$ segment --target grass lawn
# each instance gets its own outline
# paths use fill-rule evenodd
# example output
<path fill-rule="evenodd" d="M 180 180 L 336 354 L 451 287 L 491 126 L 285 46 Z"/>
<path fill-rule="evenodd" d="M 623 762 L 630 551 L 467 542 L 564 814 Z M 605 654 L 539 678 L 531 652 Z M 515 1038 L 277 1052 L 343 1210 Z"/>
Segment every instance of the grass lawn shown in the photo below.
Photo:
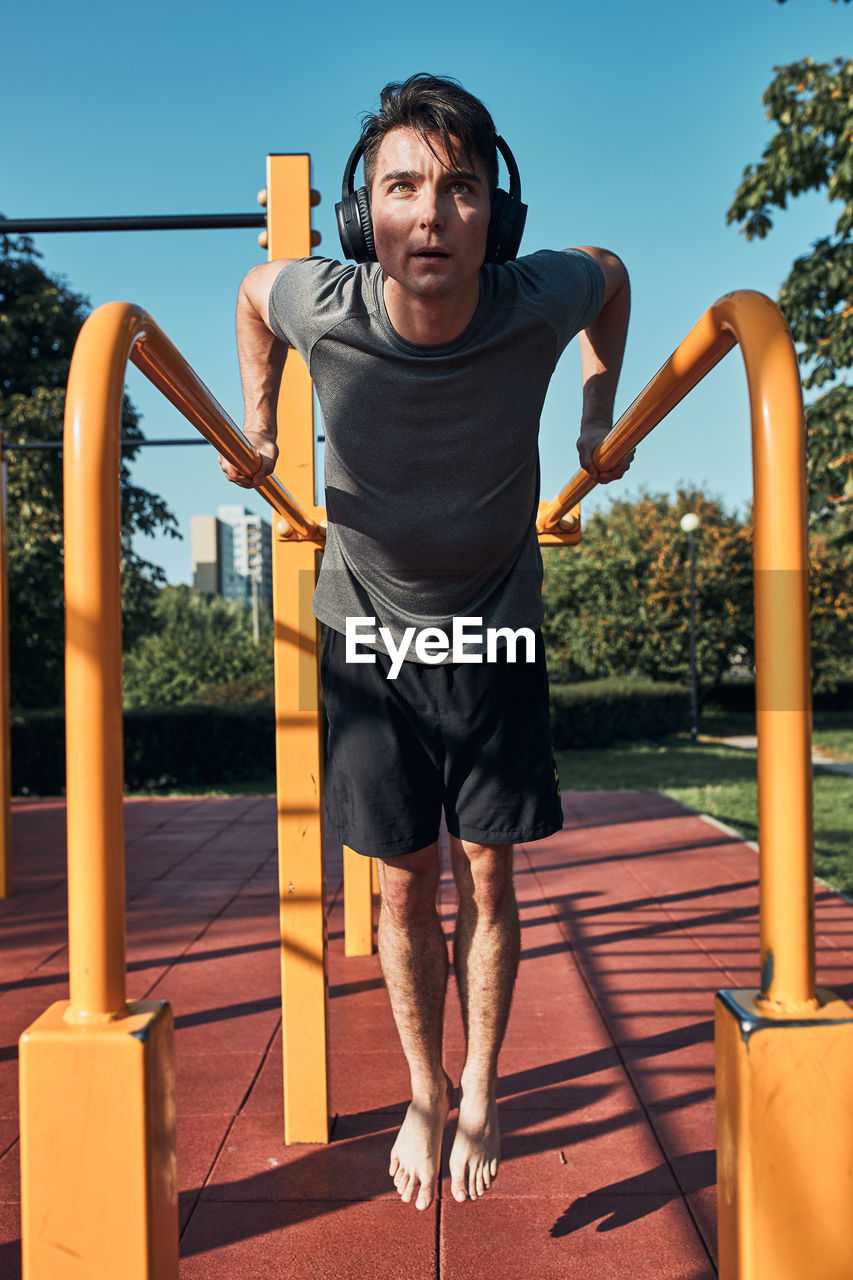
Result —
<path fill-rule="evenodd" d="M 827 756 L 840 762 L 853 762 L 853 711 L 817 711 L 813 717 L 813 745 Z M 714 707 L 702 714 L 702 734 L 714 737 L 723 737 L 755 735 L 755 717 L 747 713 L 726 713 Z"/>
<path fill-rule="evenodd" d="M 757 840 L 756 754 L 705 740 L 694 745 L 685 736 L 647 743 L 634 743 L 597 750 L 556 753 L 562 788 L 573 790 L 633 789 L 659 791 L 696 810 L 708 814 L 729 825 L 750 840 Z M 853 895 L 853 778 L 831 774 L 817 767 L 814 772 L 815 867 L 817 875 L 835 888 Z M 853 713 L 827 713 L 816 716 L 815 742 L 831 748 L 837 759 L 853 759 Z M 713 734 L 737 735 L 750 733 L 749 718 L 727 717 L 724 730 L 707 720 L 702 728 Z"/>

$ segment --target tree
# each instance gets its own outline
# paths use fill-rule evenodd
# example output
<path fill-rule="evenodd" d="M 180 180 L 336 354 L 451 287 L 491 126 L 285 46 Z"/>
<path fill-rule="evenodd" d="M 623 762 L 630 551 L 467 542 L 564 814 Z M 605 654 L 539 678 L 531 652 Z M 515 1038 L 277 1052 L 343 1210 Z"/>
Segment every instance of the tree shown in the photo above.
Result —
<path fill-rule="evenodd" d="M 833 63 L 817 63 L 810 58 L 778 68 L 762 99 L 776 131 L 757 165 L 747 166 L 726 220 L 739 223 L 747 239 L 766 237 L 772 228 L 771 208 L 784 209 L 789 200 L 809 191 L 825 191 L 830 201 L 841 208 L 833 232 L 813 243 L 811 251 L 798 258 L 780 290 L 779 303 L 790 324 L 805 373 L 804 387 L 821 391 L 806 410 L 807 458 L 811 512 L 816 522 L 827 525 L 830 535 L 849 545 L 853 539 L 853 391 L 842 374 L 853 365 L 853 60 L 836 59 Z"/>
<path fill-rule="evenodd" d="M 63 700 L 62 464 L 58 449 L 8 453 L 7 518 L 9 554 L 10 654 L 13 704 L 24 707 L 59 705 Z M 42 269 L 29 239 L 4 237 L 0 230 L 0 428 L 8 444 L 61 440 L 66 380 L 74 343 L 88 310 L 88 301 Z M 159 528 L 178 537 L 176 519 L 158 496 L 131 483 L 128 464 L 136 451 L 127 451 L 121 464 L 122 530 L 122 580 L 125 638 L 128 644 L 149 626 L 150 612 L 164 573 L 132 551 L 131 538 L 135 532 L 152 533 Z M 125 438 L 143 440 L 137 412 L 125 396 L 121 431 Z"/>
<path fill-rule="evenodd" d="M 654 679 L 688 681 L 689 671 L 687 538 L 680 528 L 680 517 L 692 510 L 702 521 L 696 537 L 697 663 L 701 686 L 706 690 L 717 684 L 736 654 L 752 656 L 752 566 L 750 529 L 715 502 L 696 491 L 680 491 L 674 504 L 664 495 L 641 494 L 637 500 L 616 500 L 606 512 L 595 513 L 583 526 L 581 546 L 546 552 L 544 593 L 546 614 L 543 631 L 554 681 L 639 672 Z"/>
<path fill-rule="evenodd" d="M 545 620 L 543 627 L 551 675 L 555 682 L 638 673 L 657 679 L 687 682 L 689 673 L 687 538 L 680 528 L 681 517 L 691 510 L 701 518 L 695 538 L 696 574 L 697 666 L 701 691 L 707 694 L 731 668 L 754 670 L 754 610 L 751 524 L 726 513 L 719 502 L 687 489 L 672 502 L 664 495 L 641 494 L 637 500 L 618 500 L 583 525 L 581 546 L 545 552 Z M 816 691 L 832 688 L 837 679 L 849 673 L 851 625 L 853 621 L 853 565 L 848 554 L 818 528 L 810 536 L 812 678 Z"/>
<path fill-rule="evenodd" d="M 245 702 L 273 698 L 272 619 L 263 611 L 260 644 L 253 641 L 251 612 L 238 602 L 227 602 L 218 597 L 206 598 L 185 585 L 167 587 L 159 592 L 153 613 L 154 632 L 140 638 L 124 658 L 124 701 L 127 708 L 230 701 L 229 692 Z"/>
<path fill-rule="evenodd" d="M 851 665 L 851 635 L 853 631 L 853 558 L 840 546 L 837 538 L 832 538 L 819 528 L 812 531 L 810 538 L 810 574 L 812 675 L 815 689 L 820 692 L 833 689 L 839 679 L 849 678 L 853 672 Z"/>

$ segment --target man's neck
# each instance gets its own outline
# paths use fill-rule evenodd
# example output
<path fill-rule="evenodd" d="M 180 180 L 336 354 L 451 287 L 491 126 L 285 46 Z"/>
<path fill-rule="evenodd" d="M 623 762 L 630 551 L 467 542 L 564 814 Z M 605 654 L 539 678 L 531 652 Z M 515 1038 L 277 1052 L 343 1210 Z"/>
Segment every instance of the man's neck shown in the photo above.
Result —
<path fill-rule="evenodd" d="M 388 317 L 395 331 L 406 341 L 419 345 L 439 345 L 452 341 L 464 331 L 475 314 L 479 300 L 479 279 L 474 280 L 461 297 L 457 291 L 452 296 L 440 298 L 426 298 L 415 296 L 401 288 L 394 279 L 385 275 L 383 283 L 384 300 Z"/>

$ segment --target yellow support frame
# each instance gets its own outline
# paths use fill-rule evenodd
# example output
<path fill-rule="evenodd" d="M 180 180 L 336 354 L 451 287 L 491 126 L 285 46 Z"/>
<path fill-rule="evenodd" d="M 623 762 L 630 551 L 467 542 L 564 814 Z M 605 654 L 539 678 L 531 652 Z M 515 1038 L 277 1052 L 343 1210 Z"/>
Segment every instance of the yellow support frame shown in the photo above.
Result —
<path fill-rule="evenodd" d="M 173 1027 L 170 1006 L 160 1001 L 127 1001 L 125 986 L 125 880 L 124 873 L 119 471 L 120 416 L 126 363 L 131 360 L 233 465 L 250 474 L 258 468 L 259 456 L 148 314 L 132 304 L 110 303 L 97 309 L 84 324 L 75 347 L 67 390 L 64 442 L 66 633 L 66 703 L 70 1000 L 53 1004 L 20 1039 L 23 1269 L 26 1280 L 76 1280 L 83 1266 L 92 1280 L 178 1280 Z M 320 511 L 304 511 L 274 476 L 266 478 L 258 489 L 283 519 L 305 555 L 325 543 Z M 306 711 L 296 695 L 291 725 L 281 711 L 282 671 L 277 672 L 278 729 L 303 729 L 307 717 L 316 720 L 316 669 L 313 650 L 305 656 L 297 640 L 303 701 L 308 697 L 305 671 L 313 675 L 315 709 Z M 318 1024 L 316 1001 L 289 1009 L 292 1054 L 293 1030 Z M 302 824 L 317 813 L 319 777 L 310 794 L 290 802 Z M 322 892 L 301 883 L 293 897 L 317 904 Z M 285 969 L 305 958 L 294 948 L 287 951 Z M 322 948 L 309 957 L 312 970 L 323 967 Z"/>
<path fill-rule="evenodd" d="M 595 461 L 603 470 L 616 465 L 737 342 L 740 346 L 747 374 L 751 413 L 754 492 L 754 562 L 761 954 L 761 990 L 721 991 L 716 1000 L 719 1240 L 721 1280 L 848 1280 L 853 1274 L 853 1238 L 848 1221 L 853 1195 L 853 1008 L 829 992 L 815 989 L 807 503 L 802 395 L 796 355 L 788 328 L 777 306 L 763 295 L 743 290 L 725 296 L 709 309 L 599 447 Z M 552 531 L 595 485 L 581 470 L 540 517 L 540 533 Z"/>

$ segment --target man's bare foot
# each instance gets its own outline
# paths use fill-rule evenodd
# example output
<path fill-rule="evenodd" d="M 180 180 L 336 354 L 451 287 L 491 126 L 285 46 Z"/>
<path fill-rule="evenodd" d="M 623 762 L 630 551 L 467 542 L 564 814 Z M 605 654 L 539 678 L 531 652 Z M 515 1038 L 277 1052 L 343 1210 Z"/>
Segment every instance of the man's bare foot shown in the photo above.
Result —
<path fill-rule="evenodd" d="M 496 1100 L 493 1093 L 467 1093 L 463 1091 L 460 1103 L 457 1129 L 449 1161 L 452 1194 L 456 1201 L 476 1200 L 488 1190 L 497 1174 L 500 1156 L 500 1135 Z"/>
<path fill-rule="evenodd" d="M 445 1090 L 437 1099 L 413 1097 L 391 1152 L 389 1172 L 403 1201 L 409 1204 L 417 1191 L 415 1205 L 418 1210 L 426 1210 L 433 1201 L 440 1163 L 442 1140 L 454 1086 L 445 1072 Z"/>

